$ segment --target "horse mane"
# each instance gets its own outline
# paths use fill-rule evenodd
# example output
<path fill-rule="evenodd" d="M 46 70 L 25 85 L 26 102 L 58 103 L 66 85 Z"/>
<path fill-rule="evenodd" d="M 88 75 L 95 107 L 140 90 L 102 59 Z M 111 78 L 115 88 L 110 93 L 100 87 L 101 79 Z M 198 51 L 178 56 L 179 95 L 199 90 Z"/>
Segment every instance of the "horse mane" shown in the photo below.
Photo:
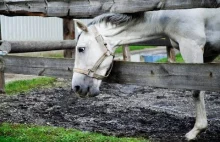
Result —
<path fill-rule="evenodd" d="M 136 13 L 128 14 L 112 13 L 109 13 L 103 14 L 94 18 L 88 25 L 88 26 L 101 23 L 104 22 L 107 24 L 107 23 L 111 23 L 110 24 L 118 26 L 130 23 L 131 22 L 137 22 L 144 18 L 144 12 L 140 13 Z"/>
<path fill-rule="evenodd" d="M 136 22 L 134 23 L 141 22 L 142 19 L 144 19 L 144 12 L 142 12 L 140 13 L 125 14 L 115 13 L 108 13 L 100 15 L 94 18 L 87 26 L 93 25 L 96 24 L 103 22 L 107 23 L 105 24 L 109 23 L 113 25 L 119 26 L 130 23 L 131 22 Z M 77 42 L 79 38 L 82 32 L 83 31 L 81 31 L 78 36 L 77 38 Z"/>

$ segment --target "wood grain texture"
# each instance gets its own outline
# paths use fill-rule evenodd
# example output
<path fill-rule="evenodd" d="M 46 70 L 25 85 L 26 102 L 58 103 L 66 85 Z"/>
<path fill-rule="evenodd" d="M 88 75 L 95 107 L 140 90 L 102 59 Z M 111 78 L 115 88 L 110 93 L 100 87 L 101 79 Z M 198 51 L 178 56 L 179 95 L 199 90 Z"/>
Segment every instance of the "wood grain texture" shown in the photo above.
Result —
<path fill-rule="evenodd" d="M 2 45 L 0 46 L 0 50 L 6 51 L 12 53 L 20 53 L 33 52 L 48 51 L 55 50 L 74 49 L 76 45 L 76 40 L 66 40 L 62 41 L 3 41 Z M 170 46 L 170 41 L 165 39 L 156 39 L 158 40 L 153 40 L 140 43 L 135 43 L 130 45 L 140 45 L 159 46 Z"/>
<path fill-rule="evenodd" d="M 46 51 L 57 50 L 70 49 L 74 49 L 75 47 L 75 40 L 68 40 L 64 41 L 7 41 L 3 42 L 3 43 L 0 48 L 7 51 L 10 51 L 10 53 L 18 53 L 33 52 Z"/>
<path fill-rule="evenodd" d="M 61 17 L 84 18 L 90 18 L 94 17 L 103 13 L 111 12 L 120 13 L 130 13 L 147 11 L 152 10 L 178 9 L 199 8 L 216 8 L 220 6 L 220 0 L 64 0 L 66 1 L 60 0 L 4 0 L 0 0 L 0 14 L 8 15 L 13 16 L 20 16 L 18 15 L 27 16 L 48 16 Z"/>
<path fill-rule="evenodd" d="M 75 29 L 74 22 L 72 18 L 66 19 L 68 18 L 64 18 L 63 21 L 63 36 L 64 40 L 74 40 L 75 38 Z M 71 49 L 67 50 L 64 50 L 64 57 L 67 58 L 76 58 L 74 57 L 75 55 L 75 49 Z"/>
<path fill-rule="evenodd" d="M 171 64 L 139 63 L 116 61 L 115 60 L 113 69 L 109 77 L 103 81 L 108 82 L 126 84 L 137 84 L 141 85 L 159 87 L 179 89 L 199 90 L 203 90 L 220 91 L 220 65 L 218 64 Z M 9 56 L 5 56 L 6 69 L 5 72 L 10 73 L 30 74 L 35 75 L 40 75 L 60 77 L 72 79 L 72 69 L 74 65 L 74 59 L 51 59 L 45 58 L 23 57 Z"/>
<path fill-rule="evenodd" d="M 43 76 L 51 76 L 65 78 L 71 78 L 72 74 L 72 69 L 74 64 L 74 60 L 49 58 L 26 57 L 12 56 L 5 56 L 4 59 L 6 64 L 5 71 L 6 72 L 10 73 L 25 74 L 29 74 Z"/>

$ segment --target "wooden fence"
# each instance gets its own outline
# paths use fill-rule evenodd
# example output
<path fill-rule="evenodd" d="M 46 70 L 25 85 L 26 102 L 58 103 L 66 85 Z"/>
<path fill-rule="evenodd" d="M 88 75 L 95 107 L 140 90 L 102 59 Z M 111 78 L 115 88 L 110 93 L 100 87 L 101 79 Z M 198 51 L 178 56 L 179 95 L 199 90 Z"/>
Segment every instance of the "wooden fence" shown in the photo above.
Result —
<path fill-rule="evenodd" d="M 8 15 L 13 16 L 11 15 L 19 16 L 17 15 L 38 16 L 46 16 L 65 17 L 84 18 L 93 17 L 103 13 L 109 12 L 122 13 L 130 13 L 147 11 L 151 10 L 170 9 L 174 9 L 197 8 L 203 8 L 201 7 L 210 8 L 215 8 L 220 6 L 220 0 L 64 0 L 7 0 L 1 0 L 0 5 L 0 14 Z"/>
<path fill-rule="evenodd" d="M 76 41 L 74 40 L 65 40 L 61 41 L 3 41 L 0 47 L 0 50 L 6 51 L 9 53 L 18 53 L 35 52 L 45 51 L 58 50 L 71 49 L 71 50 L 75 49 L 76 43 Z M 139 45 L 158 46 L 171 46 L 170 41 L 166 39 L 158 39 L 156 40 L 152 40 L 140 43 L 134 43 L 129 45 Z"/>
<path fill-rule="evenodd" d="M 74 51 L 75 44 L 74 40 L 70 41 L 66 39 L 73 39 L 74 32 L 72 26 L 73 26 L 72 19 L 76 17 L 78 18 L 93 17 L 106 12 L 127 13 L 141 12 L 150 10 L 171 9 L 198 8 L 218 8 L 220 5 L 220 0 L 189 0 L 185 1 L 181 0 L 104 0 L 70 0 L 66 1 L 56 0 L 18 0 L 20 1 L 12 0 L 2 0 L 0 3 L 0 14 L 12 16 L 19 16 L 23 15 L 30 16 L 52 16 L 64 18 L 64 38 L 66 41 L 46 42 L 38 42 L 34 41 L 24 42 L 3 42 L 0 49 L 11 53 L 32 52 L 65 49 L 70 49 L 70 53 L 66 53 L 67 57 L 71 57 Z M 179 89 L 218 90 L 220 90 L 220 66 L 217 64 L 157 64 L 143 63 L 121 62 L 115 61 L 111 76 L 104 81 L 110 82 L 139 84 L 157 87 L 162 87 Z M 0 57 L 0 90 L 3 91 L 4 85 L 4 73 L 32 74 L 41 76 L 43 75 L 50 76 L 71 78 L 72 74 L 72 69 L 74 65 L 74 59 L 55 59 L 27 57 L 8 56 Z M 164 39 L 159 39 L 159 40 L 142 43 L 137 43 L 134 45 L 142 45 L 167 46 L 167 50 L 169 55 L 173 53 L 168 40 Z M 123 50 L 127 52 L 126 46 Z M 125 57 L 129 57 L 126 54 Z"/>
<path fill-rule="evenodd" d="M 113 83 L 132 84 L 136 84 L 149 86 L 171 88 L 179 89 L 204 90 L 212 90 L 220 91 L 220 64 L 179 64 L 175 63 L 171 64 L 151 63 L 144 63 L 116 61 L 114 63 L 113 69 L 109 77 L 104 81 Z M 31 57 L 9 56 L 5 56 L 4 59 L 6 65 L 5 68 L 5 72 L 11 73 L 26 74 L 36 75 L 43 76 L 48 76 L 68 78 L 72 78 L 72 70 L 74 66 L 74 59 L 65 59 L 43 58 Z"/>

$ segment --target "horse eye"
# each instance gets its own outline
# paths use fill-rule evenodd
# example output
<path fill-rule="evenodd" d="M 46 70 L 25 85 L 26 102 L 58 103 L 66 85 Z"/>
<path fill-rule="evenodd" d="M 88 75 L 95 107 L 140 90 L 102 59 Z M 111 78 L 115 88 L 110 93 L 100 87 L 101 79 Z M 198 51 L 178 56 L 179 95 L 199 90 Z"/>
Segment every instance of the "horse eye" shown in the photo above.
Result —
<path fill-rule="evenodd" d="M 78 49 L 78 53 L 79 52 L 81 53 L 85 51 L 85 47 L 79 47 Z"/>

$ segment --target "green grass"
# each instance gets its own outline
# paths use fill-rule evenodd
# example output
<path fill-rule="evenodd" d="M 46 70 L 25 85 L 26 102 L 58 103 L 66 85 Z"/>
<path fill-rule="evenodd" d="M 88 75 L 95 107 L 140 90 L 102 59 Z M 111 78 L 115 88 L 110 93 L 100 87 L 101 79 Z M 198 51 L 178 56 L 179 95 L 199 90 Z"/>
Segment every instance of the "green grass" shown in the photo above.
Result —
<path fill-rule="evenodd" d="M 20 124 L 16 124 L 2 123 L 0 126 L 0 142 L 148 142 L 148 141 L 142 138 L 120 138 L 112 136 L 105 136 L 100 134 L 88 132 L 84 132 L 72 129 L 67 129 L 55 127 L 44 126 L 28 125 Z"/>
<path fill-rule="evenodd" d="M 176 57 L 176 62 L 179 63 L 184 63 L 184 61 L 181 55 L 182 54 L 177 54 Z M 164 63 L 168 62 L 167 58 L 164 58 L 157 61 L 159 63 Z"/>
<path fill-rule="evenodd" d="M 45 86 L 49 85 L 55 82 L 56 80 L 55 78 L 49 77 L 39 77 L 41 78 L 37 78 L 29 80 L 22 80 L 10 82 L 6 84 L 5 89 L 6 94 L 14 94 L 22 92 L 26 92 L 32 89 Z"/>
<path fill-rule="evenodd" d="M 155 46 L 129 46 L 130 50 L 130 51 L 139 50 L 145 49 L 148 48 L 155 48 Z M 122 47 L 118 47 L 115 52 L 116 53 L 122 53 Z"/>

